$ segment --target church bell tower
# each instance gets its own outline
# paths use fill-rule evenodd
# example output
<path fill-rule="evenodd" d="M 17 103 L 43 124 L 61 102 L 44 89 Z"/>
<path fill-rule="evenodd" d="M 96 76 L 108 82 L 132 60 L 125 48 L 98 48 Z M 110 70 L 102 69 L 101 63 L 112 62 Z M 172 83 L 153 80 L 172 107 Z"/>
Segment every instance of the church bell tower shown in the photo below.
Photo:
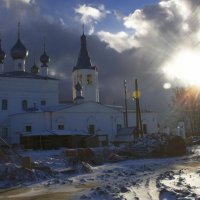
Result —
<path fill-rule="evenodd" d="M 82 97 L 84 98 L 84 102 L 90 101 L 99 102 L 99 95 L 98 76 L 98 71 L 96 66 L 92 66 L 89 55 L 88 54 L 86 41 L 86 37 L 84 33 L 84 31 L 81 37 L 80 36 L 81 44 L 80 50 L 76 65 L 73 69 L 72 76 L 72 82 L 73 98 L 74 102 L 77 98 L 77 95 L 76 86 L 78 82 L 81 85 L 82 89 Z"/>

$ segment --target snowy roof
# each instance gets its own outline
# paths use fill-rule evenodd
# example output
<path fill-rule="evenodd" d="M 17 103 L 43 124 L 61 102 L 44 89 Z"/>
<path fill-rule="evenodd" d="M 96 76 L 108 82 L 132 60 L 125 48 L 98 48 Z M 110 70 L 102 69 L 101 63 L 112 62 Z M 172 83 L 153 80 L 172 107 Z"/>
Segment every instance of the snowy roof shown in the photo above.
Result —
<path fill-rule="evenodd" d="M 67 135 L 89 135 L 88 132 L 89 131 L 83 130 L 45 130 L 43 131 L 37 131 L 29 133 L 25 132 L 21 132 L 18 134 L 22 134 L 24 136 L 43 136 L 47 135 L 45 136 L 50 135 L 64 135 L 62 136 Z"/>
<path fill-rule="evenodd" d="M 121 105 L 106 105 L 104 106 L 110 107 L 110 108 L 119 110 L 123 112 L 125 112 L 125 107 Z M 148 109 L 141 109 L 141 112 L 144 113 L 153 113 L 153 111 Z M 134 113 L 137 111 L 134 109 L 128 109 L 128 112 L 131 113 L 131 112 Z"/>
<path fill-rule="evenodd" d="M 43 111 L 51 112 L 58 111 L 59 111 L 73 107 L 80 106 L 86 104 L 94 104 L 106 107 L 106 108 L 111 109 L 116 111 L 120 111 L 118 109 L 110 107 L 104 104 L 98 102 L 90 101 L 86 101 L 88 102 L 78 103 L 78 104 L 71 102 L 73 103 L 62 104 L 54 106 L 50 106 L 42 108 L 40 109 Z"/>
<path fill-rule="evenodd" d="M 61 104 L 53 106 L 51 106 L 41 107 L 40 110 L 46 112 L 52 112 L 66 109 L 76 105 L 78 105 L 73 103 L 69 103 L 67 104 Z"/>
<path fill-rule="evenodd" d="M 109 105 L 103 104 L 106 106 L 110 108 L 120 110 L 120 111 L 124 110 L 124 107 L 120 105 Z"/>
<path fill-rule="evenodd" d="M 20 78 L 25 78 L 36 79 L 51 80 L 57 80 L 57 79 L 46 76 L 43 76 L 27 72 L 21 71 L 14 71 L 10 72 L 6 72 L 2 74 L 0 74 L 0 77 L 5 77 Z"/>

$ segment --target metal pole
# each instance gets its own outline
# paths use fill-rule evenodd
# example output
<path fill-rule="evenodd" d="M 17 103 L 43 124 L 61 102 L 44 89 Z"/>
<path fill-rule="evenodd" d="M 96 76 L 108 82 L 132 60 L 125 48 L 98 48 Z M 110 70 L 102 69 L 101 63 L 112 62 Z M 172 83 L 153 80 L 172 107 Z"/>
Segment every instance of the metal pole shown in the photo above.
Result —
<path fill-rule="evenodd" d="M 138 93 L 138 88 L 137 79 L 135 79 L 135 95 L 136 109 L 136 128 L 137 134 L 136 132 L 137 136 L 135 137 L 137 137 L 140 135 L 138 134 L 139 130 L 139 119 L 138 112 L 139 114 L 138 109 L 139 109 L 138 102 L 139 100 L 138 95 L 139 91 Z"/>
<path fill-rule="evenodd" d="M 127 105 L 127 87 L 126 80 L 124 80 L 124 87 L 125 101 L 125 116 L 124 125 L 126 129 L 128 126 L 128 118 Z"/>
<path fill-rule="evenodd" d="M 143 135 L 143 131 L 142 124 L 141 115 L 140 104 L 139 100 L 140 96 L 139 92 L 137 79 L 135 79 L 135 93 L 136 109 L 136 130 L 139 137 L 140 133 L 142 137 Z"/>
<path fill-rule="evenodd" d="M 142 123 L 141 116 L 140 103 L 138 99 L 138 112 L 139 118 L 140 132 L 141 136 L 143 136 L 143 128 Z"/>

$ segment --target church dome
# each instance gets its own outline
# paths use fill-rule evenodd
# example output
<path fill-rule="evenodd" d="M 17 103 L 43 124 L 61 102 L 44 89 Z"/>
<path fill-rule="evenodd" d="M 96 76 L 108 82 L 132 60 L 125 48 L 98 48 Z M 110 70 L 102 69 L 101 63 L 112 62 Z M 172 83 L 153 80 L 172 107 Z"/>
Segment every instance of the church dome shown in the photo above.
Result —
<path fill-rule="evenodd" d="M 50 62 L 50 58 L 49 57 L 44 50 L 44 53 L 41 55 L 40 60 L 43 64 L 46 64 Z"/>
<path fill-rule="evenodd" d="M 80 83 L 79 82 L 75 85 L 75 89 L 78 91 L 81 91 L 82 89 L 82 87 Z"/>
<path fill-rule="evenodd" d="M 11 55 L 14 60 L 17 59 L 24 59 L 28 56 L 28 52 L 26 48 L 23 44 L 19 38 L 18 39 L 16 43 L 12 48 L 11 51 Z"/>
<path fill-rule="evenodd" d="M 34 64 L 31 69 L 31 73 L 36 74 L 39 72 L 39 68 L 35 63 L 34 61 Z"/>
<path fill-rule="evenodd" d="M 40 56 L 40 60 L 42 64 L 41 68 L 42 67 L 48 67 L 48 65 L 46 65 L 50 62 L 50 58 L 46 53 L 46 47 L 45 36 L 44 39 L 44 45 L 43 43 L 44 47 L 44 51 L 42 55 Z"/>
<path fill-rule="evenodd" d="M 28 51 L 22 42 L 21 43 L 20 36 L 20 23 L 18 23 L 18 39 L 14 46 L 12 47 L 11 51 L 11 55 L 14 60 L 17 59 L 22 59 L 24 60 L 28 55 Z"/>
<path fill-rule="evenodd" d="M 0 42 L 0 63 L 4 63 L 3 62 L 6 56 L 5 52 L 2 50 L 1 45 L 1 39 Z"/>

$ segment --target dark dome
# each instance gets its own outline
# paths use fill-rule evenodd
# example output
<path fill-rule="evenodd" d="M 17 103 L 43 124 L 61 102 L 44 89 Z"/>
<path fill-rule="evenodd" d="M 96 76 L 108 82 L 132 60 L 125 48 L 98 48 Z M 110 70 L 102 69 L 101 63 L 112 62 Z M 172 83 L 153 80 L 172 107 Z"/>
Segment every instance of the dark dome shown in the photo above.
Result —
<path fill-rule="evenodd" d="M 44 53 L 41 55 L 40 60 L 43 64 L 46 64 L 50 62 L 50 58 L 49 57 L 44 50 Z"/>
<path fill-rule="evenodd" d="M 11 51 L 11 55 L 13 59 L 24 59 L 28 56 L 28 52 L 26 48 L 20 40 L 19 38 L 16 43 L 12 48 Z"/>
<path fill-rule="evenodd" d="M 3 62 L 6 56 L 5 52 L 2 50 L 1 45 L 1 39 L 0 42 L 0 63 L 4 63 Z"/>
<path fill-rule="evenodd" d="M 34 63 L 34 64 L 31 69 L 31 73 L 36 74 L 40 71 L 39 70 L 38 66 Z"/>
<path fill-rule="evenodd" d="M 79 82 L 75 85 L 75 89 L 78 91 L 81 91 L 82 89 L 82 87 L 80 83 Z"/>

